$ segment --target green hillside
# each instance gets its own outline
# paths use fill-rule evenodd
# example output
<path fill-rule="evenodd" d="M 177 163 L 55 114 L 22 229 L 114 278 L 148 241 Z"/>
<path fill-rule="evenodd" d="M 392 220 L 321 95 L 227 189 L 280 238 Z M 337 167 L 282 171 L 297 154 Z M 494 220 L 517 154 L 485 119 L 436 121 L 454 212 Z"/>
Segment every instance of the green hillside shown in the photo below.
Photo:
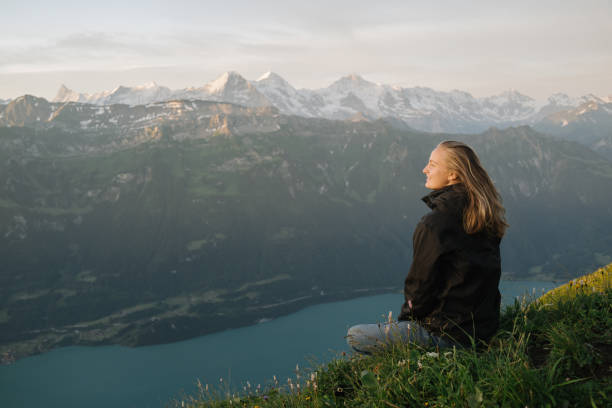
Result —
<path fill-rule="evenodd" d="M 199 396 L 176 402 L 175 406 L 188 407 L 471 407 L 505 406 L 512 407 L 609 407 L 612 402 L 612 264 L 543 295 L 539 300 L 517 302 L 503 311 L 500 331 L 486 348 L 455 349 L 447 351 L 424 348 L 413 344 L 397 345 L 367 358 L 356 355 L 340 356 L 326 365 L 299 374 L 287 384 L 270 383 L 261 388 L 246 388 L 246 392 L 230 395 L 217 386 L 202 385 Z"/>

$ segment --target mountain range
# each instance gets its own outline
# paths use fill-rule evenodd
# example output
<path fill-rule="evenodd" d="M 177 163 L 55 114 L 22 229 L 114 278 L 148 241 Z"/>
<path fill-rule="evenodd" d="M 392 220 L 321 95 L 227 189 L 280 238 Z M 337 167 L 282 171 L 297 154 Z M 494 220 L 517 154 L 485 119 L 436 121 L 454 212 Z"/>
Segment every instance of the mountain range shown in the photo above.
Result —
<path fill-rule="evenodd" d="M 406 88 L 369 82 L 355 73 L 341 78 L 325 88 L 313 90 L 295 88 L 278 74 L 268 72 L 256 80 L 249 81 L 236 72 L 230 71 L 203 86 L 174 90 L 152 83 L 134 87 L 120 86 L 112 90 L 89 95 L 73 91 L 62 85 L 52 102 L 77 102 L 98 105 L 126 104 L 131 106 L 144 105 L 173 100 L 202 100 L 231 103 L 249 107 L 276 107 L 281 114 L 315 118 L 346 120 L 373 120 L 385 118 L 395 121 L 396 126 L 407 127 L 428 132 L 473 133 L 484 131 L 489 128 L 528 125 L 551 135 L 580 142 L 608 158 L 612 158 L 612 98 L 600 97 L 590 94 L 575 98 L 559 93 L 551 95 L 544 103 L 515 91 L 507 91 L 495 96 L 477 98 L 466 92 L 460 91 L 443 92 L 421 87 Z"/>
<path fill-rule="evenodd" d="M 610 230 L 612 226 L 612 163 L 580 143 L 550 137 L 525 126 L 488 130 L 478 134 L 429 133 L 401 127 L 392 119 L 333 120 L 282 114 L 279 108 L 197 100 L 169 100 L 142 105 L 53 102 L 25 95 L 4 106 L 0 114 L 0 306 L 0 350 L 26 355 L 60 345 L 117 343 L 135 345 L 173 341 L 275 317 L 314 303 L 400 288 L 411 259 L 412 229 L 427 208 L 418 199 L 424 195 L 422 168 L 432 148 L 443 139 L 461 139 L 475 148 L 502 194 L 511 226 L 501 246 L 505 279 L 566 279 L 612 261 Z"/>
<path fill-rule="evenodd" d="M 275 106 L 282 114 L 345 120 L 360 114 L 370 119 L 393 117 L 404 120 L 410 124 L 418 118 L 433 117 L 459 120 L 486 128 L 492 125 L 517 124 L 517 122 L 534 121 L 557 112 L 577 107 L 588 102 L 611 103 L 610 97 L 601 98 L 591 94 L 576 98 L 571 98 L 564 94 L 554 94 L 544 103 L 538 103 L 532 98 L 515 91 L 507 91 L 495 96 L 476 98 L 466 92 L 459 91 L 443 92 L 421 87 L 407 88 L 370 82 L 358 75 L 352 74 L 339 79 L 326 88 L 316 90 L 296 89 L 278 74 L 267 72 L 255 81 L 248 81 L 237 72 L 229 71 L 203 86 L 174 90 L 152 83 L 132 88 L 120 86 L 112 90 L 91 95 L 74 92 L 62 85 L 53 102 L 78 102 L 105 105 L 117 103 L 137 105 L 176 99 L 195 99 L 234 103 L 250 107 Z M 433 122 L 427 131 L 456 131 L 462 128 L 445 129 L 441 122 L 436 126 Z"/>

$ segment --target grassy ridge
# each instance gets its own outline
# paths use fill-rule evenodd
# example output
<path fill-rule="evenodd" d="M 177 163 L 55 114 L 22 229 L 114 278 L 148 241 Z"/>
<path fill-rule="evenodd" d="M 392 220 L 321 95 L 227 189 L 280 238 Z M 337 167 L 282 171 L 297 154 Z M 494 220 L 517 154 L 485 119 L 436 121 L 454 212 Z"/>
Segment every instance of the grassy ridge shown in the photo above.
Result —
<path fill-rule="evenodd" d="M 276 380 L 264 388 L 252 388 L 248 383 L 242 394 L 230 394 L 217 387 L 201 386 L 200 395 L 176 402 L 176 406 L 189 407 L 476 407 L 498 406 L 521 407 L 606 407 L 612 404 L 611 366 L 612 362 L 612 264 L 551 291 L 536 300 L 517 302 L 503 311 L 499 332 L 486 348 L 454 349 L 449 351 L 424 348 L 411 344 L 394 345 L 374 356 L 344 355 L 310 372 L 296 372 L 296 378 L 280 386 Z"/>

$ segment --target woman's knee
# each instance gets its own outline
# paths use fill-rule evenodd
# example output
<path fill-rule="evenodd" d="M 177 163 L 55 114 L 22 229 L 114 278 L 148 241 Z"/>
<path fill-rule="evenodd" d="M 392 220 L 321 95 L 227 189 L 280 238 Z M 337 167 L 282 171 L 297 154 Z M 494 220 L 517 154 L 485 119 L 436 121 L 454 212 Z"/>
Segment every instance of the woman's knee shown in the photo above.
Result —
<path fill-rule="evenodd" d="M 359 324 L 349 328 L 346 337 L 347 344 L 354 350 L 360 353 L 370 354 L 372 346 L 376 346 L 380 341 L 377 331 L 378 327 L 374 324 Z"/>
<path fill-rule="evenodd" d="M 368 325 L 363 324 L 359 324 L 350 327 L 347 332 L 346 339 L 347 339 L 347 343 L 352 346 L 354 344 L 361 338 L 364 336 L 365 332 L 365 327 Z"/>

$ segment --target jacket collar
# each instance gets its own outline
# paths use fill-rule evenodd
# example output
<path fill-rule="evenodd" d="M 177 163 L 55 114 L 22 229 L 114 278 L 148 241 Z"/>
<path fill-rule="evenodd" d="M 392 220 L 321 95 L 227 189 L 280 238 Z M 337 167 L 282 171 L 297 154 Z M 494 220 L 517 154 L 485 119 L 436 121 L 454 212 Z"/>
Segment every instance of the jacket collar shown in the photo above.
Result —
<path fill-rule="evenodd" d="M 460 208 L 464 206 L 466 197 L 465 196 L 465 189 L 462 183 L 456 183 L 433 191 L 421 199 L 429 208 L 434 209 L 442 206 L 446 207 L 450 206 Z"/>

